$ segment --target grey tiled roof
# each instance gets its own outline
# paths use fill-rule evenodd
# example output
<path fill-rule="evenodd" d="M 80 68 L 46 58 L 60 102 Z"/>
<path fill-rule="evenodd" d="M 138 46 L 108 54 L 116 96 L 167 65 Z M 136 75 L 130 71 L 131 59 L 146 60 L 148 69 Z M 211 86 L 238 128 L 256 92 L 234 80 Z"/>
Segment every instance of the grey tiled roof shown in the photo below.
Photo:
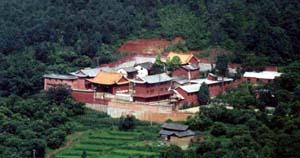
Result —
<path fill-rule="evenodd" d="M 55 79 L 70 80 L 74 80 L 78 78 L 78 77 L 72 75 L 68 75 L 56 74 L 47 74 L 42 77 L 47 78 Z"/>
<path fill-rule="evenodd" d="M 173 135 L 178 137 L 182 137 L 193 136 L 196 134 L 194 132 L 190 130 L 182 131 L 172 131 L 161 129 L 163 130 L 160 130 L 159 134 L 162 135 L 172 136 Z"/>
<path fill-rule="evenodd" d="M 180 84 L 181 85 L 188 83 L 190 81 L 186 78 L 182 77 L 173 77 L 173 81 L 174 81 Z"/>
<path fill-rule="evenodd" d="M 89 68 L 87 69 L 82 69 L 81 72 L 82 72 L 88 76 L 89 77 L 94 77 L 100 72 L 101 68 Z"/>
<path fill-rule="evenodd" d="M 179 87 L 188 93 L 191 93 L 198 92 L 201 86 L 201 84 L 188 84 L 190 85 L 185 85 Z"/>
<path fill-rule="evenodd" d="M 212 70 L 212 66 L 215 67 L 215 64 L 212 65 L 207 63 L 200 63 L 199 65 L 201 73 L 202 72 L 211 71 Z"/>
<path fill-rule="evenodd" d="M 119 68 L 122 69 L 129 73 L 134 72 L 136 72 L 138 70 L 134 67 L 127 67 L 123 68 Z"/>
<path fill-rule="evenodd" d="M 146 76 L 142 78 L 141 79 L 145 82 L 150 84 L 157 83 L 167 82 L 172 80 L 173 79 L 166 74 L 167 73 L 161 73 L 163 74 L 159 74 Z"/>
<path fill-rule="evenodd" d="M 101 70 L 101 68 L 86 68 L 73 72 L 69 73 L 72 75 L 80 77 L 95 77 Z"/>
<path fill-rule="evenodd" d="M 149 62 L 146 62 L 138 64 L 134 65 L 136 66 L 140 66 L 148 70 L 150 70 L 152 68 L 153 64 L 154 63 Z"/>
<path fill-rule="evenodd" d="M 180 132 L 176 132 L 176 135 L 179 137 L 194 136 L 196 134 L 191 130 L 185 130 L 187 131 Z"/>
<path fill-rule="evenodd" d="M 188 129 L 188 127 L 189 126 L 180 124 L 174 123 L 164 123 L 162 126 L 163 129 L 174 130 L 180 131 L 184 131 Z"/>

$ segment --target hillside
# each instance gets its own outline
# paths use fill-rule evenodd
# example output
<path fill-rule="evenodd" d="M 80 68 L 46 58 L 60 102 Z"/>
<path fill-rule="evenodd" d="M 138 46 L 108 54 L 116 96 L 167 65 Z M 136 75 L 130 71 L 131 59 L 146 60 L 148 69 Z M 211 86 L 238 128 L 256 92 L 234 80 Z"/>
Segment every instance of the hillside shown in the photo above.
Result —
<path fill-rule="evenodd" d="M 169 50 L 192 51 L 198 56 L 206 57 L 215 56 L 214 50 L 220 50 L 221 54 L 230 51 L 230 61 L 248 67 L 261 67 L 267 65 L 275 65 L 280 67 L 285 74 L 276 84 L 267 86 L 277 95 L 279 104 L 275 117 L 267 117 L 264 112 L 258 121 L 262 123 L 262 130 L 267 128 L 270 133 L 279 135 L 270 147 L 259 152 L 266 152 L 269 157 L 274 157 L 274 153 L 282 153 L 278 157 L 297 157 L 299 142 L 285 140 L 297 140 L 299 131 L 299 93 L 300 25 L 300 2 L 293 0 L 265 0 L 261 1 L 245 0 L 215 0 L 211 1 L 201 0 L 57 0 L 0 0 L 0 129 L 0 157 L 11 158 L 31 158 L 33 149 L 38 151 L 36 158 L 43 158 L 47 149 L 56 149 L 62 146 L 67 135 L 71 134 L 75 128 L 71 121 L 76 116 L 88 116 L 82 104 L 76 102 L 70 97 L 70 93 L 64 89 L 53 89 L 52 94 L 43 92 L 43 75 L 47 73 L 62 73 L 71 72 L 86 67 L 93 67 L 117 61 L 129 54 L 119 52 L 122 45 L 136 40 L 141 41 L 154 38 L 163 43 L 160 47 L 165 47 Z M 223 96 L 224 102 L 230 102 L 249 99 L 249 94 L 238 90 L 227 96 Z M 208 157 L 212 157 L 208 150 L 218 153 L 218 146 L 214 144 L 214 148 L 205 150 L 197 149 Z M 193 120 L 196 127 L 203 125 L 201 114 Z M 184 41 L 167 46 L 175 37 L 181 37 Z M 251 142 L 258 139 L 260 135 L 258 131 L 251 136 Z M 250 150 L 252 157 L 256 149 L 263 146 L 263 142 Z M 234 149 L 226 143 L 226 150 Z M 280 145 L 285 148 L 274 148 Z M 157 46 L 155 42 L 149 45 Z M 211 130 L 210 126 L 205 130 Z M 257 106 L 262 104 L 257 102 Z"/>
<path fill-rule="evenodd" d="M 196 0 L 187 2 L 182 0 L 173 1 L 169 0 L 158 1 L 104 0 L 88 0 L 76 1 L 60 0 L 56 1 L 44 0 L 23 1 L 19 0 L 2 0 L 0 4 L 1 11 L 0 18 L 1 29 L 0 34 L 0 73 L 2 77 L 0 81 L 0 94 L 6 96 L 12 93 L 24 96 L 37 92 L 41 87 L 41 75 L 47 72 L 63 73 L 83 67 L 94 66 L 98 63 L 105 63 L 119 59 L 121 54 L 115 52 L 121 43 L 129 39 L 156 37 L 172 38 L 179 35 L 185 39 L 185 47 L 194 50 L 205 49 L 218 46 L 234 51 L 235 55 L 231 60 L 238 62 L 256 61 L 255 63 L 268 65 L 283 64 L 295 60 L 299 57 L 299 22 L 297 18 L 299 14 L 299 3 L 290 0 L 246 1 L 235 0 L 231 1 L 210 1 Z M 11 80 L 14 75 L 16 79 Z M 19 61 L 27 61 L 26 63 Z"/>

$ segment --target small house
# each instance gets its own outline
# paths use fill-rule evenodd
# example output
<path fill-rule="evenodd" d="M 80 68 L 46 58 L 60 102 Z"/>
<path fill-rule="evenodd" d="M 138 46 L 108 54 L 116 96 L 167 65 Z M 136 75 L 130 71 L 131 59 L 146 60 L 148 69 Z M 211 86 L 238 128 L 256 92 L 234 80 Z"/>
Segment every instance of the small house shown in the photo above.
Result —
<path fill-rule="evenodd" d="M 231 84 L 233 81 L 233 79 L 225 77 L 224 77 L 223 81 L 222 78 L 210 73 L 211 74 L 208 74 L 207 78 L 198 79 L 190 80 L 191 81 L 187 84 L 181 85 L 175 88 L 175 95 L 176 93 L 180 101 L 178 102 L 182 105 L 185 104 L 192 105 L 196 105 L 199 103 L 198 100 L 198 93 L 202 84 L 203 83 L 207 84 L 209 92 L 211 97 L 214 97 L 222 93 L 224 87 L 224 90 L 228 90 L 226 89 L 230 88 Z"/>
<path fill-rule="evenodd" d="M 185 65 L 194 64 L 198 65 L 199 63 L 198 59 L 192 54 L 190 52 L 189 54 L 181 53 L 170 52 L 167 57 L 168 60 L 170 60 L 174 57 L 176 56 L 179 57 L 180 61 L 181 61 L 181 65 Z"/>
<path fill-rule="evenodd" d="M 166 73 L 162 73 L 162 74 L 151 75 L 143 77 L 137 79 L 132 81 L 134 86 L 134 95 L 133 93 L 134 100 L 139 101 L 145 102 L 156 101 L 160 100 L 169 99 L 172 93 L 170 90 L 172 78 L 167 75 Z"/>
<path fill-rule="evenodd" d="M 224 91 L 231 87 L 231 82 L 232 84 L 233 80 L 232 78 L 224 77 L 222 80 L 222 77 L 219 77 L 211 73 L 209 73 L 207 77 L 208 78 L 201 79 L 197 79 L 191 80 L 191 83 L 196 84 L 200 84 L 200 86 L 203 82 L 208 85 L 209 91 L 211 97 L 214 97 L 220 94 Z"/>
<path fill-rule="evenodd" d="M 178 95 L 180 98 L 180 103 L 181 105 L 185 104 L 189 106 L 194 105 L 198 105 L 199 103 L 198 98 L 198 94 L 201 84 L 188 84 L 176 88 L 175 90 Z"/>
<path fill-rule="evenodd" d="M 195 64 L 190 64 L 188 65 L 183 65 L 173 71 L 172 72 L 172 76 L 175 77 L 182 77 L 186 78 L 190 80 L 192 79 L 196 79 L 199 78 L 200 74 L 199 66 Z"/>
<path fill-rule="evenodd" d="M 263 71 L 261 72 L 245 72 L 243 76 L 243 81 L 246 81 L 254 84 L 259 83 L 269 83 L 275 79 L 277 77 L 279 77 L 283 74 L 275 71 Z"/>
<path fill-rule="evenodd" d="M 175 123 L 164 123 L 161 127 L 161 129 L 159 133 L 161 138 L 162 138 L 165 140 L 170 142 L 171 143 L 182 146 L 183 145 L 187 145 L 191 142 L 195 135 L 195 132 L 189 129 L 190 128 L 186 125 L 179 124 Z"/>
<path fill-rule="evenodd" d="M 184 77 L 190 80 L 191 79 L 195 79 L 199 77 L 200 75 L 200 71 L 199 62 L 197 58 L 192 54 L 186 54 L 170 52 L 167 57 L 168 60 L 172 60 L 172 58 L 177 57 L 179 58 L 181 63 L 180 67 L 172 71 L 172 77 Z"/>

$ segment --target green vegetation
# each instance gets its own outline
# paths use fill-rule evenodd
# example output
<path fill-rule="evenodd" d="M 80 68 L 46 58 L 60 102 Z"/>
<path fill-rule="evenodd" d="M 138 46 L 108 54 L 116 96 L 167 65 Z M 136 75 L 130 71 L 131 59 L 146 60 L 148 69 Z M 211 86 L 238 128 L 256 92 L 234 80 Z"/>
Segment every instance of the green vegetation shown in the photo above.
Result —
<path fill-rule="evenodd" d="M 166 53 L 171 52 L 188 52 L 188 47 L 186 46 L 186 42 L 184 41 L 179 41 L 179 42 L 174 44 L 170 44 L 165 50 L 164 52 L 168 52 Z"/>
<path fill-rule="evenodd" d="M 208 85 L 204 82 L 203 82 L 200 87 L 198 94 L 198 100 L 201 105 L 205 105 L 209 102 L 210 98 L 209 90 Z"/>
<path fill-rule="evenodd" d="M 85 115 L 77 115 L 71 118 L 73 119 L 68 123 L 73 124 L 73 132 L 66 139 L 65 143 L 61 148 L 53 150 L 48 148 L 46 157 L 53 158 L 64 158 L 69 157 L 80 158 L 85 152 L 88 158 L 98 157 L 111 158 L 123 158 L 144 156 L 145 157 L 157 157 L 160 153 L 163 148 L 163 143 L 158 139 L 158 134 L 160 126 L 156 124 L 149 126 L 149 123 L 136 120 L 134 122 L 136 128 L 124 131 L 119 129 L 120 125 L 124 125 L 125 120 L 127 117 L 119 119 L 110 118 L 107 114 L 86 109 Z"/>
<path fill-rule="evenodd" d="M 119 129 L 125 131 L 131 130 L 135 128 L 135 117 L 130 115 L 125 116 L 127 117 L 121 117 L 119 123 Z"/>
<path fill-rule="evenodd" d="M 167 59 L 166 63 L 165 64 L 165 65 L 167 69 L 167 70 L 171 71 L 175 70 L 175 69 L 180 67 L 181 63 L 181 61 L 179 57 L 177 56 L 175 56 L 171 59 Z"/>
<path fill-rule="evenodd" d="M 181 64 L 180 58 L 177 56 L 175 56 L 171 59 L 167 59 L 166 62 L 162 62 L 161 59 L 161 55 L 157 55 L 155 62 L 153 65 L 153 71 L 157 73 L 161 73 L 165 72 L 165 68 L 168 71 L 172 71 L 179 67 Z"/>
<path fill-rule="evenodd" d="M 116 128 L 108 124 L 107 127 L 105 127 L 93 130 L 88 130 L 84 131 L 82 135 L 73 143 L 63 150 L 58 152 L 53 158 L 79 157 L 85 152 L 88 158 L 98 157 L 109 158 L 117 158 L 140 157 L 157 157 L 162 148 L 161 144 L 157 137 L 159 126 L 155 125 L 151 127 L 148 127 L 139 125 L 135 130 L 127 131 L 120 131 Z M 147 130 L 147 128 L 152 128 L 152 130 Z"/>
<path fill-rule="evenodd" d="M 194 143 L 187 152 L 184 152 L 185 157 L 193 158 L 198 156 L 205 157 L 229 157 L 233 158 L 246 157 L 254 157 L 273 158 L 290 157 L 295 158 L 300 156 L 299 148 L 298 144 L 299 140 L 299 116 L 300 111 L 299 104 L 299 86 L 300 84 L 298 76 L 300 71 L 299 61 L 291 64 L 282 70 L 286 73 L 275 82 L 265 86 L 259 87 L 254 87 L 244 83 L 240 87 L 218 97 L 217 99 L 223 103 L 228 103 L 236 108 L 232 110 L 226 110 L 221 104 L 211 108 L 201 108 L 199 113 L 186 122 L 192 129 L 201 131 L 204 141 Z M 275 107 L 275 111 L 271 113 L 264 112 L 265 105 Z M 254 113 L 253 107 L 259 108 L 261 110 Z M 256 91 L 256 94 L 252 93 L 254 89 L 261 89 L 264 91 Z M 286 84 L 286 81 L 293 81 L 292 84 Z M 273 95 L 268 95 L 270 90 Z M 255 97 L 258 93 L 259 97 Z"/>
<path fill-rule="evenodd" d="M 236 110 L 227 113 L 225 109 L 214 109 L 208 113 L 204 112 L 192 118 L 188 123 L 196 129 L 200 129 L 208 135 L 205 142 L 197 144 L 193 148 L 189 149 L 190 157 L 196 157 L 196 153 L 205 157 L 213 157 L 217 155 L 223 157 L 281 157 L 299 157 L 299 102 L 300 95 L 299 80 L 300 28 L 299 24 L 300 6 L 298 2 L 293 0 L 265 0 L 261 1 L 241 0 L 220 1 L 187 0 L 71 0 L 1 0 L 0 5 L 0 107 L 0 157 L 11 158 L 30 158 L 35 148 L 37 158 L 44 157 L 46 148 L 57 148 L 64 144 L 65 136 L 75 131 L 98 129 L 105 127 L 117 126 L 119 120 L 114 120 L 102 114 L 85 111 L 82 105 L 73 101 L 70 97 L 62 97 L 58 95 L 69 93 L 63 89 L 57 89 L 57 93 L 53 96 L 44 94 L 41 90 L 43 85 L 42 75 L 46 73 L 64 73 L 77 70 L 84 67 L 93 66 L 114 61 L 123 56 L 115 51 L 123 41 L 130 39 L 154 37 L 172 38 L 179 35 L 184 38 L 185 42 L 169 48 L 171 50 L 204 49 L 216 47 L 228 49 L 234 53 L 230 60 L 241 64 L 247 68 L 257 70 L 261 69 L 262 65 L 277 64 L 287 67 L 283 68 L 285 74 L 273 84 L 266 87 L 272 90 L 276 97 L 278 105 L 273 116 L 267 116 L 262 111 L 257 114 Z M 238 108 L 252 104 L 256 106 L 270 104 L 268 100 L 253 101 L 248 90 L 239 90 L 229 95 L 230 103 L 234 103 Z M 218 137 L 212 136 L 209 131 L 214 124 L 213 121 L 223 122 L 226 129 L 226 134 Z M 138 154 L 134 149 L 126 149 L 114 150 L 114 155 L 131 154 Z M 78 157 L 84 157 L 83 150 L 78 153 Z M 162 72 L 163 67 L 158 64 L 157 69 Z M 94 152 L 86 150 L 86 156 Z M 153 132 L 145 127 L 144 131 Z M 143 156 L 150 153 L 142 152 Z M 80 145 L 76 148 L 85 148 Z"/>
<path fill-rule="evenodd" d="M 56 149 L 64 143 L 66 135 L 72 133 L 73 129 L 73 124 L 69 121 L 75 116 L 84 114 L 84 108 L 82 104 L 76 102 L 71 98 L 68 90 L 59 87 L 51 90 L 53 92 L 55 91 L 56 96 L 52 94 L 50 95 L 44 93 L 25 99 L 16 96 L 12 96 L 7 98 L 2 98 L 0 101 L 0 141 L 1 139 L 0 148 L 0 157 L 13 158 L 19 158 L 32 157 L 34 149 L 37 158 L 42 158 L 45 154 L 46 148 Z M 52 98 L 60 98 L 59 102 Z M 60 94 L 65 94 L 63 99 Z"/>
<path fill-rule="evenodd" d="M 298 3 L 291 0 L 275 0 L 255 1 L 237 0 L 227 1 L 181 0 L 156 0 L 152 1 L 144 0 L 135 1 L 129 0 L 90 0 L 82 1 L 56 0 L 35 0 L 31 1 L 13 0 L 2 0 L 0 4 L 1 11 L 0 18 L 1 29 L 0 34 L 0 95 L 5 97 L 14 94 L 24 97 L 37 93 L 42 87 L 42 75 L 46 73 L 64 73 L 76 70 L 83 67 L 93 66 L 117 60 L 121 57 L 121 53 L 116 53 L 116 49 L 124 40 L 148 37 L 162 37 L 171 38 L 177 36 L 182 36 L 186 40 L 170 50 L 205 49 L 217 47 L 231 50 L 234 54 L 231 60 L 240 63 L 244 63 L 245 67 L 273 64 L 280 64 L 284 65 L 299 58 L 299 24 L 297 20 L 300 9 Z"/>
<path fill-rule="evenodd" d="M 228 65 L 229 61 L 227 56 L 225 55 L 219 55 L 221 56 L 217 56 L 216 63 L 216 67 L 215 67 L 217 74 L 223 77 L 224 78 L 227 73 L 228 69 Z"/>
<path fill-rule="evenodd" d="M 220 100 L 227 103 L 235 108 L 242 109 L 240 108 L 244 109 L 248 108 L 252 106 L 253 107 L 256 105 L 257 101 L 255 97 L 254 91 L 254 87 L 251 84 L 243 83 L 240 85 L 235 89 L 233 89 L 228 91 L 224 94 L 217 96 L 216 101 Z"/>

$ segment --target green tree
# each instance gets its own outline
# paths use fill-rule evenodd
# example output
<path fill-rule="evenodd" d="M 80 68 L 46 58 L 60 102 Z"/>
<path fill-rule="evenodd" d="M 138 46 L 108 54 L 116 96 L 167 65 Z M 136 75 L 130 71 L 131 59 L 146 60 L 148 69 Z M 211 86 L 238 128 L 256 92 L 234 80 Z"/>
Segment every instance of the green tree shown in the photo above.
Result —
<path fill-rule="evenodd" d="M 210 118 L 206 116 L 201 112 L 197 113 L 194 117 L 191 117 L 187 119 L 187 123 L 192 130 L 204 130 L 210 127 L 213 123 L 213 122 Z"/>
<path fill-rule="evenodd" d="M 182 158 L 184 157 L 184 153 L 181 148 L 175 145 L 170 145 L 170 146 L 166 148 L 166 149 L 161 152 L 161 156 L 159 157 L 164 158 Z"/>
<path fill-rule="evenodd" d="M 47 144 L 50 148 L 55 149 L 59 147 L 64 143 L 66 135 L 64 131 L 60 130 L 56 130 L 48 136 L 47 140 Z"/>
<path fill-rule="evenodd" d="M 160 54 L 156 56 L 155 62 L 152 67 L 152 71 L 153 70 L 155 74 L 157 74 L 165 72 L 164 68 L 165 70 L 165 65 L 161 60 L 161 55 Z"/>
<path fill-rule="evenodd" d="M 224 78 L 226 75 L 228 71 L 228 63 L 229 61 L 227 56 L 225 55 L 219 55 L 221 56 L 217 56 L 216 63 L 216 71 L 218 75 L 222 76 L 222 90 L 224 93 Z"/>
<path fill-rule="evenodd" d="M 46 91 L 46 96 L 51 100 L 57 103 L 61 103 L 71 96 L 71 90 L 70 88 L 63 85 L 58 85 L 60 86 L 54 87 L 49 88 L 47 92 Z"/>
<path fill-rule="evenodd" d="M 265 66 L 266 66 L 268 61 L 267 61 L 268 59 L 267 58 L 263 56 L 259 56 L 255 54 L 251 53 L 253 54 L 248 54 L 244 56 L 243 57 L 242 61 L 243 59 L 242 66 L 244 71 L 263 71 Z"/>
<path fill-rule="evenodd" d="M 203 82 L 200 87 L 198 94 L 198 100 L 200 104 L 204 104 L 204 105 L 208 103 L 210 99 L 209 89 L 207 84 Z"/>
<path fill-rule="evenodd" d="M 126 130 L 131 130 L 135 128 L 135 121 L 136 121 L 134 116 L 130 115 L 125 116 L 127 117 L 121 117 L 119 121 L 119 129 L 121 130 L 128 131 Z"/>
<path fill-rule="evenodd" d="M 211 133 L 212 135 L 217 137 L 220 136 L 227 134 L 226 133 L 226 126 L 225 128 L 224 124 L 220 123 L 216 123 L 212 128 Z"/>
<path fill-rule="evenodd" d="M 179 57 L 177 56 L 175 56 L 171 59 L 167 59 L 166 64 L 166 66 L 167 70 L 171 71 L 175 70 L 175 69 L 180 67 L 181 63 L 181 61 Z"/>

